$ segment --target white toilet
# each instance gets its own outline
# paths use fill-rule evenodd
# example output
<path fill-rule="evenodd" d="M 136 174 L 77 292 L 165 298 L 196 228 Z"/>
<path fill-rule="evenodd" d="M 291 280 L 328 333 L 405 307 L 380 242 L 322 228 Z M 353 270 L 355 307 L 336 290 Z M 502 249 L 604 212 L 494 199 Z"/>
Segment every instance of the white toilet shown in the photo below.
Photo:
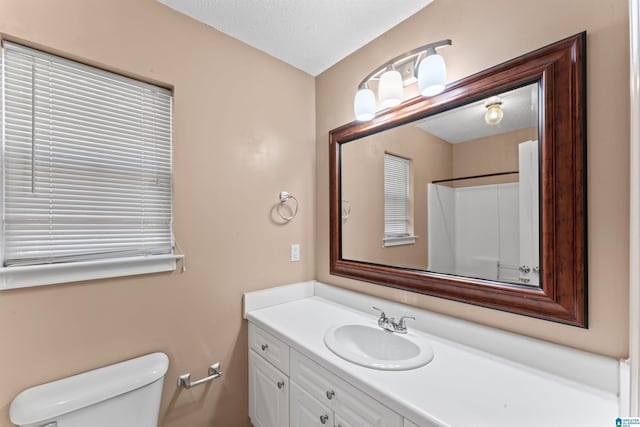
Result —
<path fill-rule="evenodd" d="M 154 353 L 28 389 L 19 394 L 13 401 L 10 408 L 10 419 L 15 425 L 26 427 L 157 427 L 160 403 L 164 376 L 168 368 L 168 357 L 163 353 Z"/>

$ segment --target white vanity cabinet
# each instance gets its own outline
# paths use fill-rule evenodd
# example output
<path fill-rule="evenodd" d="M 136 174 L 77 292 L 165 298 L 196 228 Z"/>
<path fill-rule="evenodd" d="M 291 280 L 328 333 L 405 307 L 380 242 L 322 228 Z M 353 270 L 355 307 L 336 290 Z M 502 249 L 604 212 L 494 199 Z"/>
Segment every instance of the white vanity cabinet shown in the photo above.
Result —
<path fill-rule="evenodd" d="M 249 350 L 249 413 L 252 423 L 256 427 L 289 427 L 289 378 L 283 374 L 260 356 L 255 351 Z"/>
<path fill-rule="evenodd" d="M 291 373 L 291 381 L 308 393 L 312 397 L 332 410 L 336 418 L 341 420 L 342 427 L 357 426 L 384 427 L 403 427 L 403 418 L 398 414 L 388 408 L 306 357 L 292 349 L 290 353 Z M 334 425 L 338 427 L 338 421 Z"/>
<path fill-rule="evenodd" d="M 405 425 L 401 416 L 292 348 L 277 338 L 249 322 L 249 414 L 254 427 L 310 427 L 314 426 L 347 427 L 401 427 Z"/>
<path fill-rule="evenodd" d="M 251 414 L 254 426 L 299 427 L 444 427 L 448 426 L 535 427 L 559 425 L 605 426 L 627 412 L 628 396 L 629 366 L 615 359 L 560 346 L 452 318 L 318 283 L 306 282 L 245 294 L 245 317 L 249 321 L 250 363 L 263 362 L 251 368 Z M 415 333 L 428 339 L 435 355 L 432 363 L 407 371 L 382 371 L 360 367 L 336 355 L 324 342 L 330 328 L 343 325 L 375 326 L 375 320 L 365 308 L 373 306 L 382 307 L 393 313 L 416 312 Z M 283 381 L 283 392 L 274 398 L 276 381 Z M 418 325 L 429 329 L 429 335 L 417 329 Z M 531 402 L 535 402 L 537 410 L 531 410 Z"/>
<path fill-rule="evenodd" d="M 249 413 L 252 424 L 256 427 L 289 427 L 289 393 L 290 383 L 288 375 L 289 369 L 289 347 L 281 341 L 249 323 Z"/>
<path fill-rule="evenodd" d="M 301 388 L 293 381 L 291 381 L 290 398 L 290 427 L 310 427 L 314 426 L 353 427 L 361 427 L 369 424 L 354 424 L 349 422 L 326 406 L 317 401 Z"/>
<path fill-rule="evenodd" d="M 286 375 L 289 376 L 289 346 L 285 343 L 277 338 L 256 326 L 250 323 L 249 324 L 249 348 L 253 350 L 260 355 Z"/>
<path fill-rule="evenodd" d="M 290 427 L 334 426 L 334 416 L 332 410 L 319 402 L 302 389 L 296 383 L 292 381 L 290 391 Z"/>

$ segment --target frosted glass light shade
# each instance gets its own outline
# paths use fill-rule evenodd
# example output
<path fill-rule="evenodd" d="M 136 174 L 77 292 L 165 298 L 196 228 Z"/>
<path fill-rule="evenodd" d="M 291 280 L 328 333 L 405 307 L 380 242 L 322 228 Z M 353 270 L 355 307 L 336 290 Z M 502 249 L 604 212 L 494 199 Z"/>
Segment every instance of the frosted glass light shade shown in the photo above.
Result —
<path fill-rule="evenodd" d="M 437 54 L 431 54 L 426 57 L 420 62 L 418 70 L 418 80 L 420 91 L 423 96 L 433 96 L 439 94 L 445 89 L 446 83 L 446 66 L 443 58 Z"/>
<path fill-rule="evenodd" d="M 376 111 L 376 104 L 375 95 L 373 91 L 365 88 L 366 89 L 360 89 L 356 94 L 354 100 L 354 111 L 356 119 L 360 121 L 367 121 L 373 119 L 375 115 Z"/>
<path fill-rule="evenodd" d="M 400 104 L 403 96 L 403 84 L 401 75 L 398 71 L 390 70 L 383 73 L 379 81 L 378 94 L 381 105 L 384 108 L 389 108 Z"/>
<path fill-rule="evenodd" d="M 494 126 L 500 123 L 503 118 L 504 114 L 500 103 L 496 103 L 488 106 L 485 115 L 485 122 L 490 125 Z"/>

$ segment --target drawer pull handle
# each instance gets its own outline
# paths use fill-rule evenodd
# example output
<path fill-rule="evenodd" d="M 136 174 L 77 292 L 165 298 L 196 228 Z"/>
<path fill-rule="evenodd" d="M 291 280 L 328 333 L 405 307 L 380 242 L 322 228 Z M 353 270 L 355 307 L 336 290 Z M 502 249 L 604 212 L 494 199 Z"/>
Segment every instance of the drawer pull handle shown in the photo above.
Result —
<path fill-rule="evenodd" d="M 277 384 L 278 389 L 282 389 L 283 388 L 285 384 L 284 381 L 278 381 Z"/>
<path fill-rule="evenodd" d="M 329 416 L 325 414 L 320 416 L 320 420 L 322 424 L 326 424 L 327 420 L 328 422 Z"/>
<path fill-rule="evenodd" d="M 335 392 L 332 390 L 328 391 L 326 391 L 326 395 L 327 399 L 331 400 L 335 395 Z"/>
<path fill-rule="evenodd" d="M 261 347 L 262 351 L 266 351 L 268 348 L 268 344 L 262 344 Z"/>

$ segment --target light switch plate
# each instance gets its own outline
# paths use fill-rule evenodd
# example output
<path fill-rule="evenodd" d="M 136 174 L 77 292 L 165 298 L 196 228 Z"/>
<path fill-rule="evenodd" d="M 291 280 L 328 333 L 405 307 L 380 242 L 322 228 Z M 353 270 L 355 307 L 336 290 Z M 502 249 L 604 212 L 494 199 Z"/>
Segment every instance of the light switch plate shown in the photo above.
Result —
<path fill-rule="evenodd" d="M 291 247 L 290 260 L 293 262 L 300 261 L 300 245 L 298 244 L 292 244 Z"/>

